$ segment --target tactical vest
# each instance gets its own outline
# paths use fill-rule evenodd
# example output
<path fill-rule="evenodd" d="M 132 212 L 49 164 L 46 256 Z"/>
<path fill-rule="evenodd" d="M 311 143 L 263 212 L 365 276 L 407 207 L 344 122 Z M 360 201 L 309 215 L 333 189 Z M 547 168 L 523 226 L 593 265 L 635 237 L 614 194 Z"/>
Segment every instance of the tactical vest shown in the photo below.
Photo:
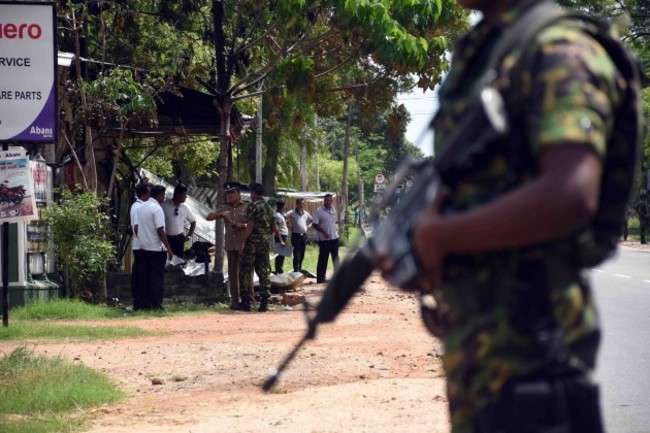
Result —
<path fill-rule="evenodd" d="M 600 197 L 596 213 L 587 225 L 572 235 L 573 255 L 577 267 L 583 268 L 595 266 L 613 254 L 617 246 L 631 193 L 639 172 L 643 133 L 643 111 L 641 107 L 641 73 L 637 62 L 618 38 L 613 25 L 601 19 L 577 12 L 560 9 L 552 1 L 544 0 L 528 8 L 519 19 L 505 29 L 498 43 L 490 52 L 489 59 L 476 88 L 471 93 L 469 100 L 475 100 L 487 125 L 482 133 L 476 134 L 477 124 L 475 110 L 467 109 L 467 119 L 461 119 L 455 130 L 445 142 L 461 141 L 474 138 L 476 144 L 464 147 L 445 149 L 435 163 L 441 173 L 451 172 L 459 160 L 464 164 L 473 158 L 480 158 L 482 152 L 496 140 L 506 140 L 509 144 L 509 165 L 512 169 L 513 187 L 522 182 L 518 178 L 519 158 L 525 158 L 516 142 L 523 136 L 516 128 L 505 129 L 504 125 L 517 125 L 523 123 L 518 118 L 525 110 L 525 101 L 517 99 L 516 91 L 503 102 L 505 107 L 494 106 L 484 99 L 490 99 L 490 84 L 499 77 L 497 71 L 505 57 L 514 53 L 519 53 L 514 65 L 510 71 L 511 89 L 521 88 L 522 71 L 532 67 L 536 51 L 530 48 L 535 37 L 543 30 L 561 21 L 573 21 L 583 31 L 603 46 L 627 84 L 615 117 L 612 135 L 607 143 L 605 158 L 603 162 Z M 467 139 L 461 136 L 473 133 Z M 500 120 L 502 114 L 507 120 Z"/>

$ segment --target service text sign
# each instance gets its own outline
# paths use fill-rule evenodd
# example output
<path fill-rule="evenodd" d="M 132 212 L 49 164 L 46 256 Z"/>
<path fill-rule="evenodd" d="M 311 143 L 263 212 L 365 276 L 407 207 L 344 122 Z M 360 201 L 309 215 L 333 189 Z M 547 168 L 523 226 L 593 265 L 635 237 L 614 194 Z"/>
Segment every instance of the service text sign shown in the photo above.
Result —
<path fill-rule="evenodd" d="M 7 3 L 0 0 L 0 142 L 55 142 L 57 133 L 57 97 L 56 40 L 56 12 L 54 3 Z"/>

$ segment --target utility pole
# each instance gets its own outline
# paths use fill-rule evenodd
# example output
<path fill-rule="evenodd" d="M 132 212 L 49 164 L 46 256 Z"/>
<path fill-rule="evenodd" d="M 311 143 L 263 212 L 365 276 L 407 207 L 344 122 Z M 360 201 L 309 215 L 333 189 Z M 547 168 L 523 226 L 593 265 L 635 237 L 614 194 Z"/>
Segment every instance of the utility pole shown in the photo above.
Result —
<path fill-rule="evenodd" d="M 307 147 L 306 140 L 302 139 L 301 160 L 301 191 L 307 191 L 308 186 L 307 161 Z"/>
<path fill-rule="evenodd" d="M 255 156 L 255 182 L 262 183 L 262 137 L 263 107 L 263 95 L 260 95 L 257 113 L 256 137 Z M 263 85 L 261 81 L 258 88 L 259 91 L 263 90 Z"/>

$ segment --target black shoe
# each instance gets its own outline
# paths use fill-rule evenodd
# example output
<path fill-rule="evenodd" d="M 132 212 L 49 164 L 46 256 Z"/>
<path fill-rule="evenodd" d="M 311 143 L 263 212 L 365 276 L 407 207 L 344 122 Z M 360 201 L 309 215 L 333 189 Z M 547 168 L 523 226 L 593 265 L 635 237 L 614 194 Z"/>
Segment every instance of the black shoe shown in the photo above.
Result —
<path fill-rule="evenodd" d="M 238 304 L 233 304 L 229 306 L 229 309 L 232 310 L 237 311 L 241 311 L 242 309 L 242 308 L 241 304 L 237 303 Z"/>
<path fill-rule="evenodd" d="M 266 299 L 262 299 L 259 306 L 258 311 L 259 312 L 267 312 L 268 310 L 268 300 Z"/>
<path fill-rule="evenodd" d="M 241 302 L 239 305 L 241 311 L 251 312 L 251 306 L 249 302 Z"/>

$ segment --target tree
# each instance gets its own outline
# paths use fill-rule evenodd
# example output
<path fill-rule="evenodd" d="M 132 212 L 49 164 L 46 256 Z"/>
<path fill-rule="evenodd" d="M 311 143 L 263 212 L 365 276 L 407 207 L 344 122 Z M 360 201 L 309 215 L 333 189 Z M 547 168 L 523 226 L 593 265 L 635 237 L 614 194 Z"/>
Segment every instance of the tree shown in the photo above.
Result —
<path fill-rule="evenodd" d="M 151 102 L 162 89 L 171 90 L 179 83 L 194 87 L 200 84 L 215 95 L 215 104 L 221 112 L 220 145 L 217 169 L 221 186 L 229 176 L 233 150 L 230 132 L 230 112 L 234 104 L 259 96 L 258 83 L 265 82 L 264 91 L 298 95 L 321 116 L 339 111 L 351 99 L 371 101 L 379 112 L 400 88 L 402 78 L 414 73 L 421 87 L 433 86 L 446 66 L 445 51 L 449 45 L 447 34 L 453 34 L 466 23 L 466 16 L 452 0 L 358 0 L 354 2 L 339 0 L 180 0 L 121 0 L 97 2 L 74 0 L 61 2 L 60 17 L 74 32 L 75 38 L 65 33 L 60 39 L 62 48 L 74 48 L 79 55 L 99 60 L 96 73 L 108 80 L 115 65 L 130 65 L 133 69 L 133 84 L 140 84 L 139 95 L 127 98 Z M 88 107 L 84 121 L 100 113 L 101 101 L 107 101 L 112 110 L 107 120 L 120 119 L 120 130 L 128 129 L 131 116 L 144 116 L 155 122 L 153 113 L 145 111 L 124 113 L 126 98 L 109 98 L 110 85 L 95 95 L 97 103 L 81 101 Z M 133 143 L 121 136 L 117 140 L 104 143 L 111 167 L 108 183 L 110 190 L 118 159 L 126 155 L 153 154 L 130 148 Z M 89 76 L 79 69 L 72 94 L 84 95 L 86 89 L 82 84 Z M 268 188 L 274 187 L 276 164 L 267 164 Z M 69 147 L 77 149 L 84 145 L 84 140 L 74 136 Z M 273 146 L 267 146 L 267 156 L 273 156 Z M 92 137 L 86 137 L 87 144 L 92 144 Z M 275 141 L 276 149 L 284 139 Z M 138 166 L 141 160 L 128 165 Z"/>
<path fill-rule="evenodd" d="M 341 68 L 374 71 L 370 80 L 413 73 L 420 77 L 420 83 L 424 88 L 437 80 L 445 65 L 444 53 L 448 45 L 437 24 L 450 23 L 460 16 L 455 2 L 449 0 L 383 1 L 360 0 L 356 2 L 329 0 L 306 2 L 300 0 L 270 1 L 239 1 L 213 0 L 212 7 L 215 53 L 216 77 L 210 82 L 203 81 L 204 85 L 214 93 L 221 116 L 221 147 L 219 157 L 219 173 L 228 173 L 227 162 L 232 152 L 230 137 L 230 111 L 234 102 L 243 98 L 259 95 L 258 84 L 265 80 L 275 81 L 291 92 L 300 90 L 303 96 L 314 96 L 319 88 L 318 78 L 327 76 Z M 275 177 L 267 173 L 265 187 L 270 191 L 274 185 Z M 345 86 L 367 87 L 369 83 L 349 82 Z M 276 165 L 271 161 L 268 166 L 274 175 Z M 216 265 L 220 265 L 221 257 L 217 256 Z"/>

